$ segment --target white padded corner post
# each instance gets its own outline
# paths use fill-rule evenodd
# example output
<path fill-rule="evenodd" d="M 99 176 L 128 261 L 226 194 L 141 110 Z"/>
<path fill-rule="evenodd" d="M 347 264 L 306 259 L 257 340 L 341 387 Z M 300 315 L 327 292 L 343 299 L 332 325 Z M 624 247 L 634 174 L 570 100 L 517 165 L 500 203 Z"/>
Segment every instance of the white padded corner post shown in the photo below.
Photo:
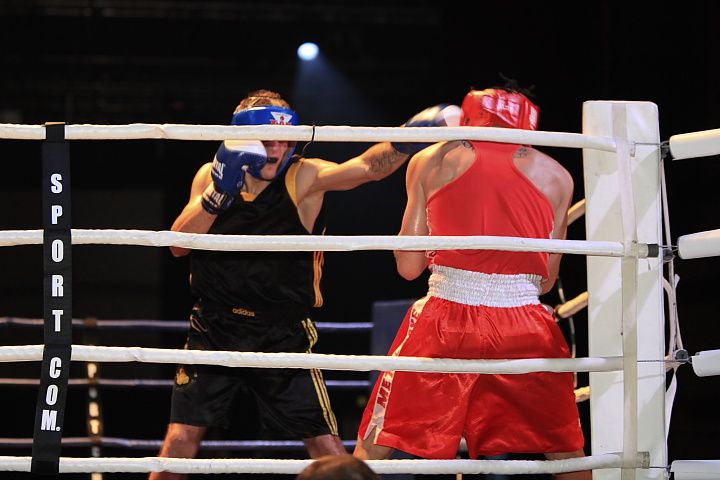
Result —
<path fill-rule="evenodd" d="M 622 138 L 651 145 L 634 145 L 634 155 L 631 159 L 632 180 L 638 243 L 661 243 L 661 216 L 659 131 L 657 106 L 649 102 L 587 101 L 583 108 L 583 134 Z M 623 355 L 622 316 L 621 258 L 587 257 L 588 288 L 589 356 L 594 357 Z M 586 206 L 586 239 L 596 241 L 624 241 L 621 211 L 617 154 L 586 149 L 583 153 Z M 637 451 L 650 451 L 650 466 L 667 465 L 665 430 L 665 372 L 663 363 L 638 363 L 637 376 Z M 665 346 L 662 277 L 662 263 L 656 259 L 639 259 L 637 266 L 637 359 L 663 359 Z M 592 441 L 586 442 L 592 449 L 592 455 L 623 451 L 623 397 L 623 372 L 590 373 Z M 593 471 L 593 480 L 619 480 L 622 472 L 618 469 Z M 663 469 L 636 470 L 636 479 L 662 479 L 667 475 Z"/>

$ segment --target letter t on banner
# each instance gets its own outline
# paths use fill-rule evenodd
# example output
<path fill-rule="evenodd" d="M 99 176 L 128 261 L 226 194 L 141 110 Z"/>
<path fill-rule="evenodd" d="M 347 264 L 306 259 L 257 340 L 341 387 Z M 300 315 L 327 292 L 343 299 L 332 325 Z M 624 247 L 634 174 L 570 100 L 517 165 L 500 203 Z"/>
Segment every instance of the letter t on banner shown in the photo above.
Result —
<path fill-rule="evenodd" d="M 72 346 L 72 284 L 70 194 L 70 170 L 69 147 L 65 139 L 65 123 L 46 123 L 46 139 L 42 146 L 42 170 L 44 285 L 44 345 L 33 440 L 31 470 L 33 474 L 54 475 L 59 474 L 59 461 Z"/>

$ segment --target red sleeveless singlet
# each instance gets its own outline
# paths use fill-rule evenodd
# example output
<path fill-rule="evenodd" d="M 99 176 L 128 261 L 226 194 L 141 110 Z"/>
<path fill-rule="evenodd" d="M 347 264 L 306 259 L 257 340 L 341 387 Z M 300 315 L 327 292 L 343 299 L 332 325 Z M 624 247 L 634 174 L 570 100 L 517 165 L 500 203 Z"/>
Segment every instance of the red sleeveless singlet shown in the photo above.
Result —
<path fill-rule="evenodd" d="M 432 236 L 461 236 L 470 235 L 503 236 L 550 239 L 553 227 L 554 211 L 548 199 L 514 164 L 513 155 L 520 145 L 483 142 L 471 142 L 476 156 L 475 162 L 460 176 L 433 193 L 427 201 L 428 225 Z M 546 278 L 548 274 L 548 254 L 531 252 L 509 252 L 493 250 L 440 250 L 429 253 L 430 263 L 485 273 L 514 274 L 536 274 Z"/>

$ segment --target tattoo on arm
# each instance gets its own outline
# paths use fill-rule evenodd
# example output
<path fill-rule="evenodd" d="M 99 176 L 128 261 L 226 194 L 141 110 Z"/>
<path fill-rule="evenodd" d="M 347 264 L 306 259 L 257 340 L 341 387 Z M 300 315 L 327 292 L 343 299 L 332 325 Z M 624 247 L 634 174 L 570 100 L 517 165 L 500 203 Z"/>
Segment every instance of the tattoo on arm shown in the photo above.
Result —
<path fill-rule="evenodd" d="M 523 158 L 527 157 L 528 153 L 529 153 L 527 148 L 523 146 L 521 146 L 515 153 L 512 158 Z"/>
<path fill-rule="evenodd" d="M 393 151 L 391 152 L 379 152 L 370 159 L 370 172 L 377 174 L 386 174 L 392 172 L 395 166 L 399 161 L 404 160 L 407 156 Z"/>

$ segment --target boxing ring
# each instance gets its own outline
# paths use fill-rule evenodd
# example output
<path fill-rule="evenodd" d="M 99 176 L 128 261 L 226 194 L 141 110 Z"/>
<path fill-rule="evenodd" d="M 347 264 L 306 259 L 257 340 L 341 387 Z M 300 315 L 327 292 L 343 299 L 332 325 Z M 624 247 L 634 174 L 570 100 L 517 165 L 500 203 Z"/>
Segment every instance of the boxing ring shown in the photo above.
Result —
<path fill-rule="evenodd" d="M 0 246 L 44 245 L 46 306 L 44 315 L 45 345 L 4 346 L 0 348 L 0 362 L 43 361 L 32 457 L 0 456 L 0 471 L 80 473 L 85 472 L 268 473 L 297 474 L 312 460 L 251 459 L 103 458 L 58 457 L 70 361 L 208 364 L 235 367 L 313 368 L 360 371 L 383 370 L 493 374 L 520 374 L 539 371 L 562 372 L 590 372 L 591 456 L 562 460 L 387 460 L 367 462 L 377 473 L 458 474 L 492 473 L 505 474 L 556 473 L 592 469 L 595 480 L 666 478 L 671 470 L 679 480 L 720 478 L 720 461 L 676 461 L 668 466 L 667 431 L 672 401 L 672 386 L 666 394 L 666 370 L 691 361 L 697 375 L 720 375 L 720 351 L 701 352 L 689 358 L 682 348 L 676 316 L 672 261 L 675 251 L 670 245 L 664 192 L 663 151 L 668 149 L 676 159 L 720 153 L 720 130 L 673 136 L 666 145 L 659 140 L 657 106 L 646 102 L 590 102 L 583 105 L 583 134 L 470 127 L 400 128 L 315 126 L 72 125 L 0 125 L 0 139 L 44 140 L 43 155 L 51 158 L 43 172 L 44 230 L 7 230 L 0 233 Z M 566 313 L 588 306 L 589 357 L 566 359 L 471 360 L 281 353 L 219 352 L 131 347 L 71 346 L 71 246 L 99 244 L 242 251 L 320 251 L 478 249 L 561 253 L 587 256 L 588 293 L 568 306 Z M 67 140 L 107 140 L 111 139 L 225 140 L 246 139 L 341 142 L 478 140 L 584 149 L 584 163 L 586 240 L 552 240 L 502 237 L 258 236 L 192 234 L 164 231 L 73 229 L 69 221 L 69 177 Z M 677 250 L 681 258 L 720 255 L 720 230 L 680 237 Z M 669 338 L 665 339 L 665 291 L 667 295 Z M 667 264 L 671 281 L 664 279 Z"/>

